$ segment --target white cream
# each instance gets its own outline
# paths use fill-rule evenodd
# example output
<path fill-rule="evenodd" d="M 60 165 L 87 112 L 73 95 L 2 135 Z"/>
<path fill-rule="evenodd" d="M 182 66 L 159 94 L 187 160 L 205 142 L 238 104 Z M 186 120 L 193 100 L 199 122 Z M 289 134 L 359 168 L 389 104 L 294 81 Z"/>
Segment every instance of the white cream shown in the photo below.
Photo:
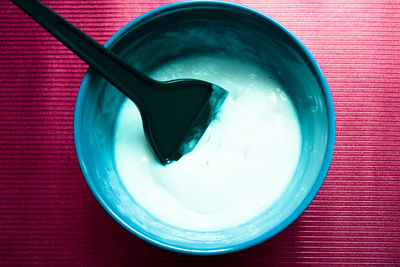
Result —
<path fill-rule="evenodd" d="M 269 208 L 286 189 L 295 171 L 300 153 L 301 141 L 300 127 L 294 107 L 288 96 L 281 88 L 280 84 L 266 75 L 259 67 L 237 59 L 206 55 L 181 59 L 167 64 L 152 73 L 152 77 L 159 80 L 168 80 L 180 78 L 193 78 L 205 80 L 216 84 L 228 90 L 229 94 L 221 109 L 217 119 L 213 121 L 193 151 L 177 161 L 165 166 L 160 165 L 152 153 L 143 133 L 141 117 L 135 105 L 127 100 L 122 107 L 116 123 L 114 148 L 116 165 L 122 182 L 132 197 L 150 213 L 160 220 L 175 226 L 191 230 L 212 231 L 236 226 L 252 219 Z"/>

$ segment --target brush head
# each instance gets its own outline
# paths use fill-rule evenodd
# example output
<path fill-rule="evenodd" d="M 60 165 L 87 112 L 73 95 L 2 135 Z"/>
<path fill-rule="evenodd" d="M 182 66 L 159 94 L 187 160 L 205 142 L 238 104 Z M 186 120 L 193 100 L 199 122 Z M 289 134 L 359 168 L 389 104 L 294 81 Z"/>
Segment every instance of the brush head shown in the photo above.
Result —
<path fill-rule="evenodd" d="M 141 109 L 145 134 L 156 156 L 163 165 L 179 160 L 182 156 L 192 151 L 206 130 L 209 125 L 215 117 L 228 94 L 226 90 L 216 85 L 207 82 L 195 80 L 177 80 L 169 82 L 161 83 L 158 87 L 157 92 L 151 100 L 149 105 L 143 104 Z"/>
<path fill-rule="evenodd" d="M 204 103 L 203 107 L 194 120 L 192 124 L 188 130 L 183 140 L 178 149 L 175 150 L 171 155 L 169 159 L 171 161 L 175 161 L 180 159 L 184 155 L 192 151 L 195 147 L 210 124 L 214 119 L 218 113 L 220 108 L 229 93 L 224 89 L 212 83 L 212 88 L 213 90 L 208 102 Z"/>

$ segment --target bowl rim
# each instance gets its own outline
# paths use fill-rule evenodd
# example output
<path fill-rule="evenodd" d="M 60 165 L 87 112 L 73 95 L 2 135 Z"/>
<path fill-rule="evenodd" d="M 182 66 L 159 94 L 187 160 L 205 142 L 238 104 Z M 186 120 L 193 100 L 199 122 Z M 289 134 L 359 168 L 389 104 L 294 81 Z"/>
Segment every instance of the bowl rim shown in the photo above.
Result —
<path fill-rule="evenodd" d="M 228 2 L 208 1 L 203 0 L 199 1 L 192 1 L 172 3 L 156 8 L 141 15 L 131 21 L 119 30 L 106 42 L 105 47 L 109 48 L 114 44 L 131 28 L 135 25 L 143 22 L 152 17 L 166 12 L 170 10 L 201 6 L 205 5 L 217 7 L 223 7 L 240 9 L 269 21 L 290 37 L 305 55 L 309 61 L 310 67 L 316 74 L 316 78 L 321 88 L 326 107 L 328 124 L 327 144 L 320 171 L 317 178 L 308 194 L 292 214 L 268 232 L 256 238 L 237 245 L 229 246 L 218 249 L 193 249 L 186 247 L 174 246 L 155 239 L 145 234 L 125 223 L 123 219 L 115 213 L 111 207 L 106 202 L 93 184 L 92 180 L 97 178 L 91 176 L 86 167 L 79 135 L 81 131 L 81 117 L 86 89 L 89 86 L 90 76 L 94 73 L 88 70 L 83 79 L 77 96 L 74 113 L 74 136 L 75 148 L 79 164 L 84 177 L 91 191 L 97 200 L 110 216 L 127 230 L 143 240 L 162 248 L 169 250 L 186 254 L 203 255 L 212 255 L 229 253 L 245 249 L 254 246 L 271 238 L 286 228 L 302 214 L 317 194 L 327 174 L 332 159 L 334 148 L 336 128 L 334 106 L 332 97 L 325 77 L 317 62 L 305 45 L 291 32 L 275 20 L 265 14 L 244 5 Z"/>

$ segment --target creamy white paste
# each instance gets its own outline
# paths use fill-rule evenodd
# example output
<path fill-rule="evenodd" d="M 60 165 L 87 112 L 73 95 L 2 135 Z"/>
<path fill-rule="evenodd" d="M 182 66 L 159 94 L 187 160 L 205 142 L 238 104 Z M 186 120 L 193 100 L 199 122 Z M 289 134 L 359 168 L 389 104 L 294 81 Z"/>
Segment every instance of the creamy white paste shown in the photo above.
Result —
<path fill-rule="evenodd" d="M 203 231 L 213 231 L 236 226 L 252 219 L 269 208 L 286 189 L 296 169 L 301 147 L 301 133 L 296 111 L 290 99 L 278 82 L 270 77 L 259 67 L 237 59 L 208 55 L 203 55 L 173 61 L 154 71 L 151 76 L 155 79 L 166 80 L 181 78 L 193 78 L 212 82 L 229 91 L 228 97 L 222 106 L 218 116 L 211 124 L 193 151 L 177 161 L 163 167 L 153 155 L 143 133 L 141 117 L 135 105 L 130 101 L 126 101 L 122 107 L 116 122 L 114 150 L 116 165 L 122 182 L 134 199 L 151 214 L 166 223 L 185 229 Z"/>

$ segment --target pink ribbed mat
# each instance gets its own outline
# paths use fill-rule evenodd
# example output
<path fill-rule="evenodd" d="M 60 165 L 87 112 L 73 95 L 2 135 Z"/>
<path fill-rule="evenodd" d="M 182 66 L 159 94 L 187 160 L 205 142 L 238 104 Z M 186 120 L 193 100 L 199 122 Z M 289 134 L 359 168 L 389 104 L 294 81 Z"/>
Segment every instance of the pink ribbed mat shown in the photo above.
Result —
<path fill-rule="evenodd" d="M 270 240 L 250 249 L 225 256 L 199 257 L 177 254 L 154 247 L 130 234 L 114 221 L 99 205 L 89 190 L 82 176 L 74 150 L 73 131 L 73 117 L 75 98 L 87 66 L 8 0 L 0 0 L 0 263 L 5 265 L 104 266 L 172 266 L 215 265 L 236 266 L 289 265 L 360 264 L 364 263 L 400 265 L 400 1 L 360 1 L 296 0 L 266 1 L 258 0 L 236 1 L 268 14 L 288 28 L 302 40 L 316 58 L 325 74 L 332 92 L 337 116 L 337 135 L 333 161 L 327 177 L 320 191 L 308 209 L 288 228 Z M 49 6 L 103 44 L 120 28 L 138 15 L 169 2 L 162 0 L 42 0 Z"/>

